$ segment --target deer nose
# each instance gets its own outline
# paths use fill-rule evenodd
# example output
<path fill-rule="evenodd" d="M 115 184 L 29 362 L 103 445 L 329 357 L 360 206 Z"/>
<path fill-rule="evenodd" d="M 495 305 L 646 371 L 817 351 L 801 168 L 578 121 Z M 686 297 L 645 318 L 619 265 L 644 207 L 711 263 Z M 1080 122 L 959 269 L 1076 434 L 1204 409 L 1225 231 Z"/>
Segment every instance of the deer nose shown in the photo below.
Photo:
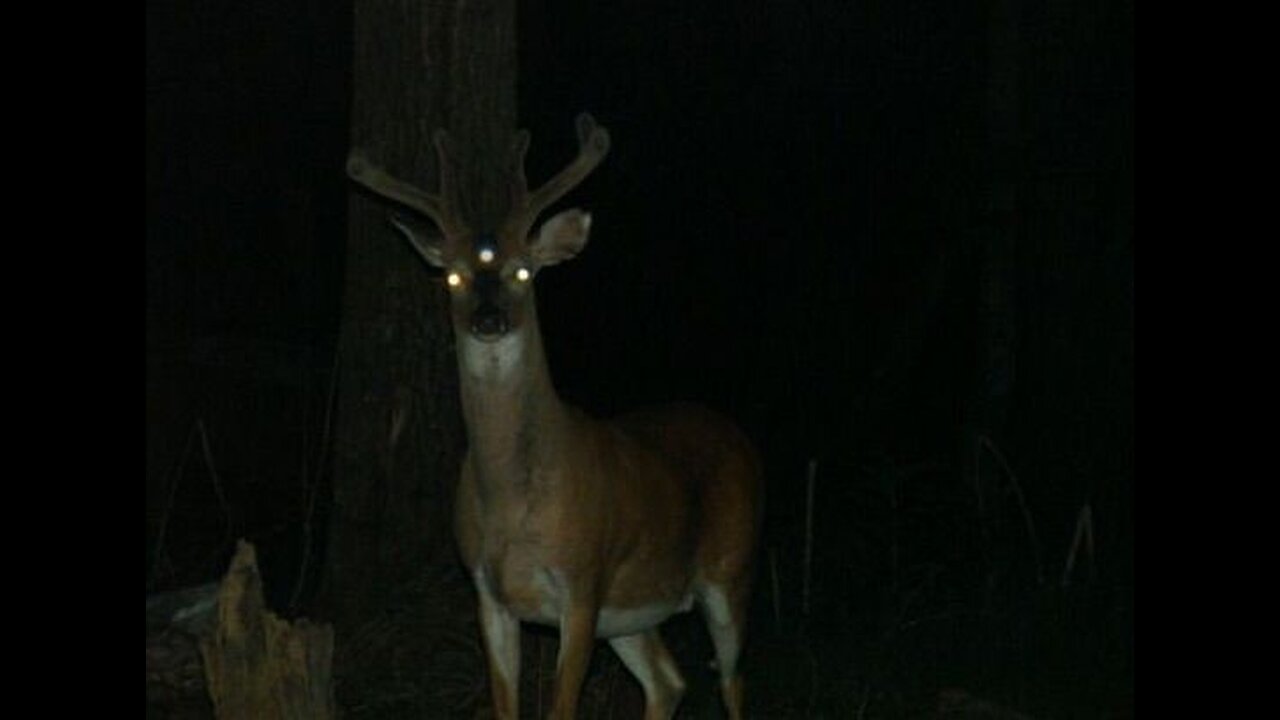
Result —
<path fill-rule="evenodd" d="M 495 339 L 507 333 L 510 328 L 506 314 L 497 308 L 479 308 L 472 317 L 471 329 L 472 333 L 482 339 Z"/>
<path fill-rule="evenodd" d="M 502 284 L 497 272 L 492 270 L 483 270 L 475 273 L 474 290 L 476 302 L 471 321 L 471 333 L 478 338 L 484 340 L 494 340 L 507 333 L 509 329 L 508 315 L 500 301 Z"/>

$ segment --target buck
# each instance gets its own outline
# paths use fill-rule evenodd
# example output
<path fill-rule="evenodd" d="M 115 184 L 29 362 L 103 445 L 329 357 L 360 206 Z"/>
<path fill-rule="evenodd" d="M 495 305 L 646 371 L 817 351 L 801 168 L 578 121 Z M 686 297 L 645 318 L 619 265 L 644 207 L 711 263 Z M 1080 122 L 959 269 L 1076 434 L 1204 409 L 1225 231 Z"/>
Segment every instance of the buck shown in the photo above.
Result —
<path fill-rule="evenodd" d="M 417 211 L 434 222 L 442 236 L 427 238 L 399 220 L 392 220 L 426 262 L 445 271 L 458 361 L 462 411 L 469 440 L 456 497 L 455 530 L 462 559 L 474 583 L 496 717 L 517 718 L 521 621 L 558 627 L 560 640 L 550 718 L 573 719 L 595 639 L 604 637 L 644 690 L 646 719 L 671 718 L 685 690 L 684 682 L 658 631 L 658 625 L 673 614 L 699 606 L 712 636 L 726 713 L 735 720 L 743 714 L 743 684 L 739 667 L 762 503 L 760 462 L 749 441 L 730 422 L 706 409 L 685 405 L 636 412 L 605 423 L 562 401 L 553 387 L 540 334 L 533 283 L 539 271 L 574 257 L 587 243 L 592 215 L 575 208 L 554 215 L 529 234 L 539 215 L 578 184 L 601 162 L 611 143 L 607 132 L 584 113 L 577 118 L 578 156 L 538 190 L 529 193 L 523 164 L 530 136 L 521 130 L 510 147 L 510 210 L 498 227 L 474 230 L 459 211 L 449 137 L 442 129 L 433 136 L 440 167 L 440 191 L 433 195 L 394 178 L 354 151 L 348 163 L 348 175 L 375 193 Z"/>

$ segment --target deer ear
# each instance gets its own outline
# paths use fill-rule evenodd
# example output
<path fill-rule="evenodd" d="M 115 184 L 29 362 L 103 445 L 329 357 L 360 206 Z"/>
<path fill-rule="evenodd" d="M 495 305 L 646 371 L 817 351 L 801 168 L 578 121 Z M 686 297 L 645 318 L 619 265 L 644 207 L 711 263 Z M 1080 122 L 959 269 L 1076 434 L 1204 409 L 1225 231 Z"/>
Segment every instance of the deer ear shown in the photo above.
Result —
<path fill-rule="evenodd" d="M 538 232 L 530 241 L 530 249 L 533 260 L 538 266 L 550 266 L 572 258 L 584 248 L 588 240 L 591 221 L 591 214 L 578 209 L 573 209 L 560 212 L 543 223 Z"/>
<path fill-rule="evenodd" d="M 405 237 L 424 260 L 433 267 L 444 269 L 447 265 L 440 242 L 432 242 L 420 228 L 411 227 L 407 218 L 402 216 L 392 215 L 387 220 Z"/>

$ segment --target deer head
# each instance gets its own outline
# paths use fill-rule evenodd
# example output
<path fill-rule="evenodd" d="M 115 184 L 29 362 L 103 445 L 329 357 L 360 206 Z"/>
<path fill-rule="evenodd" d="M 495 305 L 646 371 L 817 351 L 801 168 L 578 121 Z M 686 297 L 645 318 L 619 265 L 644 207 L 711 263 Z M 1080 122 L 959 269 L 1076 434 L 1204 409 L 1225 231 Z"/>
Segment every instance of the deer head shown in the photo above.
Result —
<path fill-rule="evenodd" d="M 523 164 L 530 137 L 528 131 L 517 132 L 510 148 L 510 204 L 508 214 L 498 227 L 475 230 L 459 210 L 451 138 L 445 130 L 437 130 L 433 137 L 439 163 L 440 187 L 434 195 L 395 178 L 368 162 L 360 152 L 353 152 L 347 163 L 348 176 L 377 194 L 400 203 L 433 220 L 442 235 L 427 239 L 399 217 L 390 220 L 428 264 L 443 270 L 450 293 L 454 330 L 484 342 L 495 342 L 527 323 L 533 306 L 532 281 L 541 269 L 570 259 L 582 250 L 589 237 L 591 214 L 575 208 L 558 213 L 530 232 L 539 215 L 583 180 L 602 161 L 610 146 L 609 133 L 584 112 L 576 120 L 579 150 L 575 159 L 533 193 L 528 190 Z"/>

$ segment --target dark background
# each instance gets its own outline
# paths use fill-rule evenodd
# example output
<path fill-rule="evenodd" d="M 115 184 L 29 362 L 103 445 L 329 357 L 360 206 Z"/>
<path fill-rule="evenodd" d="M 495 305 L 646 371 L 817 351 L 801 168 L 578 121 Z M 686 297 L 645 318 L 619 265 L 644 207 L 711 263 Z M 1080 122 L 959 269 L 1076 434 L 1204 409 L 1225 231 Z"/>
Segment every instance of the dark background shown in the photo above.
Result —
<path fill-rule="evenodd" d="M 528 162 L 531 183 L 549 175 L 574 152 L 572 118 L 585 109 L 611 131 L 614 146 L 604 164 L 567 200 L 594 213 L 592 244 L 575 262 L 540 275 L 539 300 L 553 375 L 563 395 L 601 415 L 658 399 L 702 400 L 735 415 L 762 448 L 770 475 L 770 538 L 781 548 L 798 538 L 807 462 L 818 460 L 818 521 L 829 527 L 825 552 L 854 566 L 876 531 L 863 489 L 891 473 L 897 498 L 944 497 L 917 534 L 919 557 L 946 558 L 959 521 L 974 442 L 965 430 L 991 384 L 982 374 L 981 233 L 991 232 L 993 188 L 1011 188 L 1017 209 L 999 232 L 1009 233 L 1014 338 L 1007 399 L 991 433 L 1023 496 L 979 556 L 1002 556 L 1000 578 L 1015 585 L 1038 562 L 1057 580 L 1083 505 L 1091 505 L 1102 584 L 1126 588 L 1132 583 L 1133 4 L 1092 0 L 1009 3 L 739 1 L 729 10 L 688 2 L 611 3 L 535 0 L 520 6 L 519 118 L 534 134 Z M 208 580 L 219 572 L 234 534 L 262 542 L 264 573 L 289 598 L 297 560 L 298 488 L 324 472 L 323 420 L 341 303 L 348 185 L 341 170 L 348 146 L 350 6 L 333 0 L 187 0 L 147 5 L 147 135 L 148 591 Z M 1012 7 L 1016 32 L 1012 132 L 992 121 L 993 12 Z M 886 576 L 849 570 L 826 575 L 829 603 Z M 943 559 L 947 571 L 982 582 L 974 565 Z"/>

